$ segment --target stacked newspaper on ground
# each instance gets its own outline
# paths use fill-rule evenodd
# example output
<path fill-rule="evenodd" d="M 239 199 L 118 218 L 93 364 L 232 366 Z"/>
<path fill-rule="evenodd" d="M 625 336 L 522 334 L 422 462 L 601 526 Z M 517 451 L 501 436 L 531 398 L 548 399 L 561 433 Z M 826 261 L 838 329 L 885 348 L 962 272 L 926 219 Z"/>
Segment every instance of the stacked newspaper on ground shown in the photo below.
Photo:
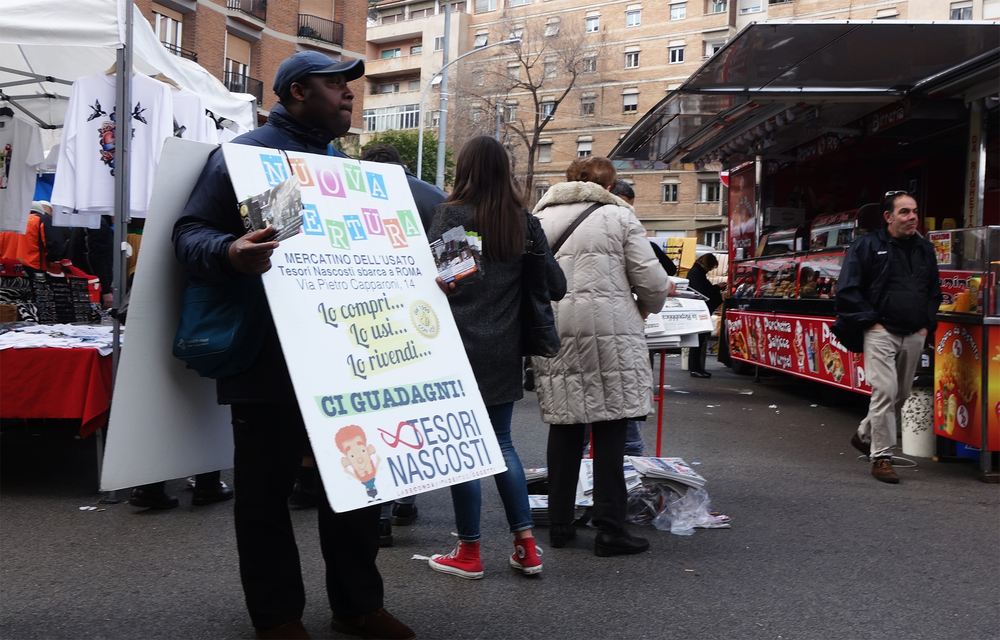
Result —
<path fill-rule="evenodd" d="M 626 459 L 642 477 L 643 480 L 659 482 L 680 489 L 676 492 L 680 495 L 684 495 L 688 487 L 699 488 L 704 488 L 707 481 L 690 467 L 682 458 L 672 457 L 661 458 L 632 456 L 627 456 Z"/>

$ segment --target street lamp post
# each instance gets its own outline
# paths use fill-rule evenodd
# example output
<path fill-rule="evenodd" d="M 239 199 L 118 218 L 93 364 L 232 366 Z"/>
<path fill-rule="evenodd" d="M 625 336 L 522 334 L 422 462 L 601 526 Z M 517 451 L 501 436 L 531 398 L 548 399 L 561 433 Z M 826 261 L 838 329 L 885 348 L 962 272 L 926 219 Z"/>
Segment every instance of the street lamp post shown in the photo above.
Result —
<path fill-rule="evenodd" d="M 440 75 L 451 65 L 465 57 L 492 47 L 504 45 L 517 44 L 521 42 L 521 38 L 515 38 L 486 45 L 465 53 L 444 65 L 432 77 L 422 93 L 420 105 L 419 122 L 418 147 L 417 172 L 417 177 L 422 179 L 422 159 L 423 143 L 424 121 L 424 107 L 427 92 L 432 85 L 435 78 Z"/>

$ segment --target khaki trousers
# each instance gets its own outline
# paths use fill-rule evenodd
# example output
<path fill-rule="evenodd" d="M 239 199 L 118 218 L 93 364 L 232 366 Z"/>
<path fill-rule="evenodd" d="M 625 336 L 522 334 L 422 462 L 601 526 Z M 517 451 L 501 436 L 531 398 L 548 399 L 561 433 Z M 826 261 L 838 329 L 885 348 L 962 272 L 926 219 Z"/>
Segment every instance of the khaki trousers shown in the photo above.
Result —
<path fill-rule="evenodd" d="M 897 441 L 897 415 L 911 392 L 914 375 L 926 337 L 916 334 L 908 336 L 898 336 L 884 329 L 871 329 L 864 332 L 864 363 L 867 380 L 873 389 L 868 413 L 857 430 L 862 441 L 871 443 L 871 459 L 889 456 Z"/>

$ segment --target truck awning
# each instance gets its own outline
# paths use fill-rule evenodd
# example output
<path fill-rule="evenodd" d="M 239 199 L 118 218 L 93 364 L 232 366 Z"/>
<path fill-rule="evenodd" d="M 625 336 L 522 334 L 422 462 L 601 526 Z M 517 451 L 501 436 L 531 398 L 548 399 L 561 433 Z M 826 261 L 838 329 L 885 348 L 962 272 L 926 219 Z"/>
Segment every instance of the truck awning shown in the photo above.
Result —
<path fill-rule="evenodd" d="M 686 81 L 641 118 L 608 155 L 620 168 L 665 169 L 672 163 L 694 163 L 699 166 L 720 161 L 729 167 L 762 153 L 779 154 L 826 133 L 849 135 L 862 132 L 846 125 L 886 105 L 900 103 L 907 117 L 954 118 L 956 96 L 968 100 L 996 95 L 1000 90 L 1000 24 L 994 22 L 812 21 L 752 23 L 742 30 Z"/>

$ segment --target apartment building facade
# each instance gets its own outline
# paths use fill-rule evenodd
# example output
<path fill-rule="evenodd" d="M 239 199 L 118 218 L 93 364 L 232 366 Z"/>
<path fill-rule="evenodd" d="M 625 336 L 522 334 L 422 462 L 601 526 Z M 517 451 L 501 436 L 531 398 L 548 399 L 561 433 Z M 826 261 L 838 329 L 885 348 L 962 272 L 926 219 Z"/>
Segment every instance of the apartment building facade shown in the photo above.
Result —
<path fill-rule="evenodd" d="M 230 0 L 134 0 L 166 48 L 176 55 L 195 61 L 219 79 L 230 91 L 255 95 L 259 122 L 263 123 L 277 99 L 271 88 L 276 70 L 281 61 L 299 51 L 314 50 L 339 60 L 365 58 L 366 8 L 364 3 L 353 0 L 301 0 L 295 1 Z M 362 125 L 363 81 L 359 79 L 350 85 L 356 96 L 352 133 L 360 133 Z"/>
<path fill-rule="evenodd" d="M 529 199 L 533 204 L 549 186 L 565 179 L 565 170 L 576 156 L 608 153 L 638 119 L 680 84 L 745 25 L 766 20 L 875 19 L 939 20 L 996 18 L 1000 12 L 1000 0 L 871 0 L 864 2 L 837 0 L 457 0 L 383 0 L 372 5 L 368 31 L 363 142 L 377 131 L 418 128 L 421 91 L 442 64 L 445 6 L 450 4 L 449 59 L 507 38 L 521 37 L 520 51 L 503 45 L 469 57 L 452 67 L 449 78 L 448 142 L 456 150 L 469 136 L 498 132 L 515 157 L 515 172 L 530 186 Z M 721 248 L 726 244 L 725 195 L 716 165 L 654 166 L 647 170 L 622 169 L 619 176 L 634 185 L 637 213 L 650 235 L 696 237 L 698 242 Z M 427 93 L 426 126 L 437 127 L 439 94 L 433 86 Z"/>

